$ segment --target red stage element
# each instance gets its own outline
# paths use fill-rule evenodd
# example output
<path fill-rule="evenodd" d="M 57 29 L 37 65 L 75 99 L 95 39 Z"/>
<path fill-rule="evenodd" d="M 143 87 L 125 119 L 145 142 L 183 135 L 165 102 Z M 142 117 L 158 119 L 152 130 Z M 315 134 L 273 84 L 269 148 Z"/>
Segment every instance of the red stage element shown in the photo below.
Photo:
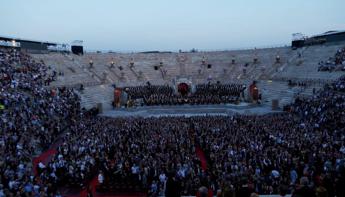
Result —
<path fill-rule="evenodd" d="M 120 100 L 121 102 L 120 97 L 121 99 L 122 89 L 120 88 L 116 88 L 114 92 L 114 104 L 115 106 L 119 106 L 120 104 Z"/>
<path fill-rule="evenodd" d="M 255 82 L 253 82 L 249 87 L 249 93 L 252 99 L 256 101 L 257 99 L 258 101 L 259 95 L 259 89 L 257 87 Z"/>
<path fill-rule="evenodd" d="M 189 88 L 188 84 L 184 83 L 180 83 L 179 85 L 178 83 L 178 91 L 181 95 L 185 96 L 184 95 L 188 94 L 189 90 Z"/>

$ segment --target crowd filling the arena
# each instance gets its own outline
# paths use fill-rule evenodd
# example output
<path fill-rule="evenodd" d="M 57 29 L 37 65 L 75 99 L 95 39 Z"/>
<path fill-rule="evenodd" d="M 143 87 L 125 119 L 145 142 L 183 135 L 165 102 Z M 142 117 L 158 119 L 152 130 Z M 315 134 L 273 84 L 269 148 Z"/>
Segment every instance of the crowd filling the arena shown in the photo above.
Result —
<path fill-rule="evenodd" d="M 168 196 L 195 195 L 202 186 L 210 194 L 221 196 L 250 196 L 256 194 L 291 194 L 295 197 L 334 196 L 345 196 L 345 77 L 340 78 L 309 98 L 297 98 L 295 102 L 285 108 L 286 112 L 263 115 L 206 116 L 194 117 L 159 117 L 143 118 L 137 117 L 115 118 L 100 117 L 80 108 L 80 99 L 72 89 L 47 87 L 47 82 L 54 80 L 54 73 L 42 62 L 36 62 L 24 53 L 11 49 L 0 49 L 0 56 L 0 178 L 0 196 L 61 196 L 59 188 L 64 187 L 84 188 L 96 176 L 99 190 L 105 190 L 117 182 L 124 182 L 139 187 L 150 196 Z M 169 86 L 131 87 L 127 90 L 132 98 L 144 98 L 148 104 L 159 102 L 171 102 L 168 97 L 173 97 L 173 91 Z M 197 86 L 194 96 L 199 99 L 204 97 L 203 92 L 210 92 L 209 96 L 216 95 L 218 100 L 228 96 L 239 96 L 242 86 L 208 84 Z M 43 160 L 33 165 L 32 158 L 55 145 L 56 154 L 46 164 Z"/>

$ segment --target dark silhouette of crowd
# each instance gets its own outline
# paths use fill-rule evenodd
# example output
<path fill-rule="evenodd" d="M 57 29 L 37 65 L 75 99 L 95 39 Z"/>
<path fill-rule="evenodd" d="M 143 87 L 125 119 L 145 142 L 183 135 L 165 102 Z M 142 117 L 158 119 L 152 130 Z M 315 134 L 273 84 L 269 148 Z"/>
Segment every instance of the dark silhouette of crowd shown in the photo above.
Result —
<path fill-rule="evenodd" d="M 337 91 L 341 92 L 345 92 L 345 75 L 341 77 L 336 81 L 331 84 L 331 88 L 332 88 Z"/>
<path fill-rule="evenodd" d="M 331 113 L 327 105 L 319 111 L 316 103 L 310 103 L 300 108 L 300 103 L 296 102 L 291 113 L 273 114 L 262 116 L 246 116 L 238 115 L 230 117 L 218 116 L 195 117 L 127 118 L 100 118 L 84 119 L 65 136 L 64 143 L 59 147 L 57 155 L 52 161 L 43 176 L 56 175 L 56 184 L 67 183 L 83 184 L 96 175 L 100 183 L 100 187 L 106 190 L 116 180 L 122 182 L 128 182 L 146 189 L 153 196 L 168 194 L 172 191 L 176 192 L 176 196 L 183 195 L 194 195 L 200 186 L 205 186 L 215 194 L 219 192 L 227 196 L 247 196 L 254 192 L 262 194 L 275 194 L 283 192 L 298 194 L 302 196 L 315 196 L 318 190 L 326 192 L 331 196 L 345 194 L 341 186 L 344 184 L 344 157 L 345 151 L 344 136 L 344 117 L 339 117 L 345 108 L 344 98 L 335 102 L 325 101 L 341 108 L 328 119 L 321 115 Z M 207 170 L 202 169 L 200 160 L 195 153 L 197 148 L 202 149 L 207 157 Z M 310 111 L 314 112 L 302 118 L 297 114 L 301 112 L 305 113 Z M 167 186 L 168 178 L 173 179 L 173 185 Z"/>
<path fill-rule="evenodd" d="M 97 176 L 100 183 L 100 188 L 107 189 L 116 181 L 131 183 L 145 189 L 153 196 L 169 194 L 173 191 L 173 196 L 186 195 L 195 195 L 199 187 L 204 186 L 214 194 L 219 193 L 225 196 L 248 196 L 253 193 L 266 194 L 291 193 L 295 196 L 318 196 L 316 195 L 340 196 L 344 195 L 343 185 L 345 176 L 345 145 L 344 141 L 345 115 L 345 95 L 339 93 L 337 86 L 329 86 L 311 98 L 297 99 L 290 107 L 289 113 L 273 114 L 258 116 L 237 115 L 229 117 L 219 116 L 140 118 L 85 118 L 74 127 L 65 137 L 63 145 L 59 146 L 59 151 L 47 170 L 46 176 L 52 173 L 58 175 L 56 179 L 62 182 L 82 184 L 92 177 Z M 195 153 L 197 148 L 202 149 L 206 155 L 207 169 L 202 169 L 200 160 Z M 63 163 L 58 169 L 53 167 Z M 341 78 L 338 83 L 344 85 Z"/>
<path fill-rule="evenodd" d="M 48 193 L 52 190 L 51 185 L 41 185 L 36 177 L 32 176 L 32 172 L 31 157 L 48 148 L 54 141 L 70 123 L 79 112 L 79 99 L 75 93 L 71 90 L 62 88 L 50 90 L 45 88 L 44 85 L 53 80 L 54 76 L 44 64 L 43 62 L 36 62 L 27 55 L 16 50 L 11 48 L 7 49 L 0 49 L 0 130 L 1 134 L 0 143 L 0 196 L 20 196 L 20 194 L 32 194 L 44 196 L 43 193 Z"/>
<path fill-rule="evenodd" d="M 332 196 L 345 196 L 345 111 L 344 76 L 309 98 L 297 98 L 295 102 L 286 107 L 287 112 L 259 115 L 210 116 L 188 117 L 141 117 L 109 118 L 98 116 L 96 111 L 87 112 L 80 109 L 80 99 L 72 89 L 62 88 L 50 89 L 45 82 L 54 79 L 54 73 L 42 62 L 36 62 L 27 55 L 12 49 L 0 49 L 0 56 L 0 133 L 0 196 L 60 196 L 59 187 L 67 187 L 85 188 L 92 179 L 97 178 L 99 191 L 113 189 L 114 184 L 126 183 L 146 192 L 151 196 L 174 196 L 212 193 L 222 196 L 255 196 L 255 194 L 282 194 L 291 193 L 295 197 Z M 228 96 L 240 96 L 242 86 L 205 84 L 196 87 L 195 96 L 216 95 L 220 98 Z M 161 92 L 165 95 L 173 95 L 173 89 L 167 86 L 129 87 L 128 92 L 134 98 L 140 98 Z M 49 163 L 39 162 L 37 166 L 32 166 L 32 157 L 49 148 L 52 144 L 56 144 L 56 153 Z M 201 157 L 197 152 L 202 152 L 205 157 Z"/>
<path fill-rule="evenodd" d="M 139 86 L 129 87 L 125 88 L 126 93 L 127 92 L 131 99 L 135 99 L 151 97 L 149 96 L 153 95 L 161 95 L 172 96 L 174 92 L 174 89 L 171 87 L 167 85 L 153 85 L 149 84 L 145 86 Z"/>
<path fill-rule="evenodd" d="M 295 87 L 295 86 L 302 87 L 306 87 L 308 85 L 306 81 L 300 80 L 288 80 L 288 86 Z"/>
<path fill-rule="evenodd" d="M 330 57 L 327 61 L 323 61 L 319 62 L 319 66 L 318 71 L 330 71 L 328 72 L 337 71 L 345 71 L 345 47 L 340 49 L 335 53 L 334 57 Z"/>
<path fill-rule="evenodd" d="M 148 106 L 157 105 L 176 105 L 189 104 L 193 105 L 210 104 L 218 104 L 235 103 L 240 101 L 240 97 L 243 96 L 245 88 L 243 85 L 237 84 L 222 84 L 219 83 L 215 84 L 202 84 L 196 85 L 194 92 L 188 92 L 187 94 L 175 93 L 173 87 L 165 85 L 153 85 L 130 87 L 124 89 L 128 94 L 131 100 L 139 99 L 143 99 L 143 103 Z"/>

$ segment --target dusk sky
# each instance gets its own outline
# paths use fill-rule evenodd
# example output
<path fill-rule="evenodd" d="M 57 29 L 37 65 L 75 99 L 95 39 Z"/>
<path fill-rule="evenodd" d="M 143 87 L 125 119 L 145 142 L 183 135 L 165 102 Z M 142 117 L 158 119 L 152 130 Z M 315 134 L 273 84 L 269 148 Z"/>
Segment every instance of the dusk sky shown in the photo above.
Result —
<path fill-rule="evenodd" d="M 219 50 L 252 47 L 260 47 L 290 44 L 292 37 L 292 33 L 300 32 L 309 35 L 319 34 L 331 30 L 345 30 L 345 0 L 339 0 L 207 0 L 128 0 L 124 1 L 106 0 L 1 0 L 0 23 L 0 36 L 5 36 L 64 43 L 69 43 L 74 40 L 84 40 L 84 47 L 88 50 L 139 51 L 152 50 L 188 50 L 194 48 L 201 50 Z"/>

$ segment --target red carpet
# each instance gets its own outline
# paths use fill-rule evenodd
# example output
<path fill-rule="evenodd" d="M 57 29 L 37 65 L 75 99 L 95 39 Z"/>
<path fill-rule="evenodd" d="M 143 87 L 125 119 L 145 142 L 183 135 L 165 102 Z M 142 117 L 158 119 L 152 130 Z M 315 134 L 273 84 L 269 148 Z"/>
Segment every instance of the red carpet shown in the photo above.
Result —
<path fill-rule="evenodd" d="M 93 196 L 106 197 L 124 197 L 143 196 L 147 196 L 145 195 L 138 195 L 134 194 L 122 195 L 102 195 L 96 194 L 96 188 L 98 184 L 98 178 L 96 175 L 90 182 L 85 189 L 82 190 L 78 196 L 83 197 L 87 197 L 87 188 L 90 188 L 92 192 Z M 53 147 L 53 148 L 48 150 L 44 152 L 39 156 L 34 158 L 33 161 L 34 170 L 34 174 L 37 175 L 37 169 L 36 169 L 39 162 L 41 162 L 45 164 L 46 165 L 57 152 L 54 146 Z M 196 147 L 196 154 L 200 160 L 202 169 L 205 171 L 207 170 L 207 160 L 203 151 L 200 147 Z M 67 195 L 70 197 L 75 196 L 71 195 Z M 212 194 L 210 195 L 208 196 L 212 196 Z"/>
<path fill-rule="evenodd" d="M 204 171 L 208 170 L 207 169 L 207 160 L 203 151 L 200 147 L 196 147 L 196 154 L 200 160 L 201 162 L 201 166 Z M 211 188 L 209 188 L 208 191 L 208 197 L 213 197 L 213 193 Z M 197 197 L 201 195 L 198 192 L 196 195 Z"/>
<path fill-rule="evenodd" d="M 57 152 L 55 149 L 50 149 L 46 151 L 41 154 L 40 156 L 33 158 L 33 164 L 34 168 L 33 166 L 34 175 L 37 175 L 37 167 L 38 163 L 42 161 L 42 163 L 46 165 L 50 160 Z"/>
<path fill-rule="evenodd" d="M 77 195 L 63 195 L 66 197 L 87 197 L 87 188 L 90 188 L 94 197 L 131 197 L 140 196 L 145 197 L 146 195 L 142 193 L 130 193 L 122 195 L 112 195 L 106 194 L 102 195 L 100 194 L 96 194 L 96 188 L 98 184 L 98 178 L 96 175 L 88 184 L 86 188 L 80 191 L 81 192 Z M 54 144 L 53 144 L 50 149 L 47 150 L 37 157 L 33 158 L 32 162 L 34 167 L 33 166 L 34 175 L 37 176 L 37 165 L 41 162 L 46 165 L 47 165 L 52 158 L 57 154 L 57 150 L 56 149 L 60 143 L 59 142 Z"/>
<path fill-rule="evenodd" d="M 36 177 L 37 173 L 37 167 L 38 163 L 42 161 L 43 164 L 47 165 L 52 158 L 54 157 L 57 152 L 57 147 L 60 145 L 61 141 L 62 140 L 57 140 L 56 142 L 52 144 L 48 150 L 42 153 L 38 157 L 34 157 L 32 161 L 33 161 L 33 168 L 34 174 Z"/>
<path fill-rule="evenodd" d="M 98 184 L 98 178 L 99 177 L 95 176 L 84 190 L 81 191 L 79 196 L 82 197 L 87 197 L 87 188 L 90 188 L 94 197 L 145 197 L 146 195 L 142 193 L 138 192 L 131 193 L 118 195 L 106 194 L 97 194 L 96 192 L 96 188 Z M 73 196 L 68 196 L 71 197 Z"/>
<path fill-rule="evenodd" d="M 98 178 L 96 175 L 89 183 L 86 187 L 85 189 L 80 192 L 80 197 L 87 197 L 87 188 L 90 188 L 93 195 L 94 196 L 96 196 L 96 187 L 98 184 Z"/>
<path fill-rule="evenodd" d="M 208 170 L 207 169 L 207 161 L 205 155 L 203 151 L 200 147 L 196 147 L 196 154 L 200 160 L 201 162 L 201 166 L 204 171 Z"/>

